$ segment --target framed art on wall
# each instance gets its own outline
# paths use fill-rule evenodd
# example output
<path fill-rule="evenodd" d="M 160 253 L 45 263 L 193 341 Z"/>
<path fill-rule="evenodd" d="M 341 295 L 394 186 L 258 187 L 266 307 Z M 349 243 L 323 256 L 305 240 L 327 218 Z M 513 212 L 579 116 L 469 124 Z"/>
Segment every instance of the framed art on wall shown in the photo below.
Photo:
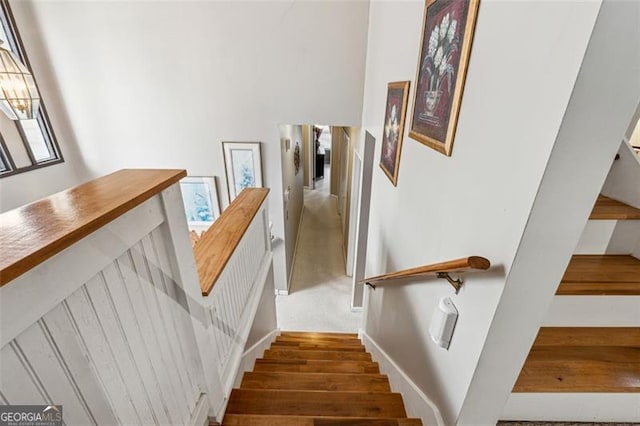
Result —
<path fill-rule="evenodd" d="M 237 142 L 223 142 L 223 150 L 225 163 L 225 167 L 230 203 L 244 188 L 251 187 L 263 187 L 262 176 L 260 142 L 241 143 Z"/>
<path fill-rule="evenodd" d="M 409 136 L 430 147 L 450 157 L 454 139 L 474 32 L 476 18 L 480 0 L 426 0 L 425 5 L 422 32 L 422 39 L 420 48 L 411 125 Z"/>
<path fill-rule="evenodd" d="M 395 187 L 397 185 L 398 173 L 404 130 L 404 126 L 410 81 L 402 81 L 400 82 L 393 82 L 388 84 L 384 126 L 383 131 L 382 150 L 380 160 L 380 166 Z"/>
<path fill-rule="evenodd" d="M 190 230 L 196 230 L 200 231 L 205 230 L 220 216 L 220 211 L 216 183 L 214 177 L 185 177 L 180 182 L 180 184 L 185 212 L 188 224 Z"/>

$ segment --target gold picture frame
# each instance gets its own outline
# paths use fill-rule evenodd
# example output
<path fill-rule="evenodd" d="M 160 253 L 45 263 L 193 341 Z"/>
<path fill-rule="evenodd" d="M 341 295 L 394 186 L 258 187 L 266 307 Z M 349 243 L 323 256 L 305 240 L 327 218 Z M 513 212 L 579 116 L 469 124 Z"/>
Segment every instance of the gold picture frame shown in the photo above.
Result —
<path fill-rule="evenodd" d="M 404 127 L 409 93 L 410 81 L 388 82 L 384 125 L 383 130 L 383 136 L 380 160 L 380 167 L 390 180 L 393 185 L 397 187 L 398 172 L 404 132 Z"/>
<path fill-rule="evenodd" d="M 409 133 L 410 137 L 448 156 L 451 156 L 472 44 L 480 0 L 425 0 L 421 40 L 415 86 L 411 125 Z"/>

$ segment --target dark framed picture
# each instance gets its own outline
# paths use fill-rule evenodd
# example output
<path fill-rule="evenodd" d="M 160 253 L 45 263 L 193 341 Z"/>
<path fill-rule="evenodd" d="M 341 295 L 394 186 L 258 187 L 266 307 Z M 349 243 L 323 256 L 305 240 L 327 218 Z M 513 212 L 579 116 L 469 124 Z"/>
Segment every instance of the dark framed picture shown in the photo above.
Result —
<path fill-rule="evenodd" d="M 410 82 L 408 81 L 388 83 L 385 117 L 383 132 L 382 148 L 380 160 L 380 166 L 395 187 L 397 184 L 399 164 L 404 131 L 404 127 Z"/>
<path fill-rule="evenodd" d="M 423 19 L 422 36 L 417 73 L 412 117 L 409 136 L 428 146 L 446 155 L 451 155 L 471 48 L 478 9 L 480 0 L 426 0 Z"/>

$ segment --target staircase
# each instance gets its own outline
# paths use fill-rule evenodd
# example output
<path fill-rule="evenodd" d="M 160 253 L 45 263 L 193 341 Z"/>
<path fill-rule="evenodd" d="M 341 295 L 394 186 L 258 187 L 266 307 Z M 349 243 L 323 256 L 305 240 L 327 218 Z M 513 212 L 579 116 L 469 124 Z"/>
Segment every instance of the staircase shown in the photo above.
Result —
<path fill-rule="evenodd" d="M 290 332 L 282 332 L 261 359 L 256 360 L 254 370 L 244 374 L 240 387 L 232 390 L 222 425 L 301 426 L 360 425 L 395 426 L 413 426 L 422 424 L 420 420 L 407 418 L 401 394 L 391 392 L 387 377 L 380 374 L 378 367 L 355 334 Z"/>
<path fill-rule="evenodd" d="M 640 288 L 640 260 L 631 253 L 640 241 L 640 209 L 600 195 L 593 210 L 582 240 L 594 240 L 593 236 L 607 227 L 613 229 L 602 246 L 602 252 L 586 254 L 591 248 L 577 247 L 580 253 L 573 256 L 558 288 L 552 308 L 532 347 L 514 387 L 512 396 L 505 410 L 506 417 L 510 420 L 578 420 L 585 407 L 602 405 L 604 398 L 621 404 L 622 409 L 640 407 Z M 549 402 L 555 400 L 573 404 L 574 418 L 554 418 L 553 412 L 567 412 L 559 402 Z M 532 418 L 536 414 L 522 407 L 538 404 L 539 418 Z M 615 417 L 614 407 L 608 411 Z M 608 410 L 597 407 L 595 412 Z M 584 237 L 587 232 L 592 232 L 591 237 Z M 610 221 L 607 225 L 596 221 Z M 627 241 L 626 246 L 618 240 Z M 622 228 L 625 232 L 615 231 Z M 597 323 L 603 326 L 592 326 Z"/>

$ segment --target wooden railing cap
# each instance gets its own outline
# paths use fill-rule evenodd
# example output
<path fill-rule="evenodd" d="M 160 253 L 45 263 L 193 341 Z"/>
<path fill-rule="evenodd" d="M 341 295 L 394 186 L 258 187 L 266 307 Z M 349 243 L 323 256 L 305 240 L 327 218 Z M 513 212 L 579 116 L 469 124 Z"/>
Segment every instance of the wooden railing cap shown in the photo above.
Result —
<path fill-rule="evenodd" d="M 222 213 L 209 229 L 202 234 L 198 242 L 194 247 L 195 260 L 203 296 L 208 296 L 238 245 L 269 193 L 269 188 L 245 188 Z"/>
<path fill-rule="evenodd" d="M 0 215 L 0 285 L 4 285 L 55 255 L 130 210 L 177 182 L 186 175 L 185 170 L 126 169 L 118 171 L 7 212 Z"/>

